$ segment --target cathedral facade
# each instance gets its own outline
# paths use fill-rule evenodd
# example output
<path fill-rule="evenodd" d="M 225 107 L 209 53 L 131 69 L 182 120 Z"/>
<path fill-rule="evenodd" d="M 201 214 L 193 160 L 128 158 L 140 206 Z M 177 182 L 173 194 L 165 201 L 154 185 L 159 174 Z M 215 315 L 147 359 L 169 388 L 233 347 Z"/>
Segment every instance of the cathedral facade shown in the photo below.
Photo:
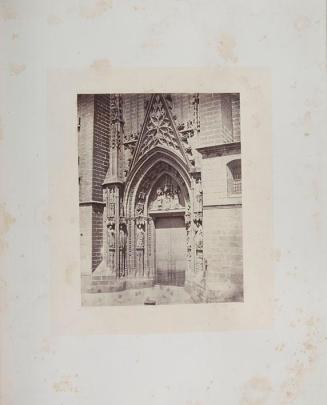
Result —
<path fill-rule="evenodd" d="M 242 230 L 242 197 L 240 117 L 240 94 L 195 94 L 114 94 L 78 95 L 77 104 L 78 117 L 79 183 L 82 295 L 119 293 L 122 297 L 126 291 L 150 291 L 157 286 L 169 286 L 183 289 L 193 303 L 210 302 L 243 301 Z"/>

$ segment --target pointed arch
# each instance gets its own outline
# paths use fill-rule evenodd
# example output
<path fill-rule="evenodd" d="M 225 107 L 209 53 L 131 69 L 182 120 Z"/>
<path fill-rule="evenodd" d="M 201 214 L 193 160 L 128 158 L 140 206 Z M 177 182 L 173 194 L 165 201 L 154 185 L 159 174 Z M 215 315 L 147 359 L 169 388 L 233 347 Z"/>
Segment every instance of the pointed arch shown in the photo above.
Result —
<path fill-rule="evenodd" d="M 132 274 L 138 274 L 139 262 L 139 253 L 136 248 L 138 235 L 137 234 L 138 227 L 142 227 L 144 234 L 143 272 L 149 277 L 154 277 L 155 267 L 154 235 L 155 229 L 153 219 L 148 210 L 149 198 L 156 184 L 162 175 L 166 174 L 172 177 L 183 191 L 183 195 L 187 203 L 187 207 L 183 207 L 183 211 L 178 214 L 184 216 L 186 221 L 185 213 L 191 208 L 192 201 L 191 194 L 191 178 L 186 164 L 181 157 L 163 147 L 155 147 L 138 161 L 135 165 L 127 180 L 123 199 L 124 212 L 127 219 L 128 245 L 128 266 Z"/>
<path fill-rule="evenodd" d="M 139 160 L 153 149 L 157 147 L 161 147 L 170 151 L 183 160 L 187 167 L 190 167 L 190 161 L 186 151 L 182 140 L 176 127 L 165 99 L 162 94 L 153 94 L 148 105 L 141 131 L 132 160 L 130 171 L 133 171 Z"/>
<path fill-rule="evenodd" d="M 133 195 L 135 198 L 135 194 L 140 188 L 140 186 L 146 177 L 162 164 L 165 164 L 173 170 L 177 178 L 181 178 L 186 187 L 189 197 L 191 190 L 191 178 L 187 166 L 183 160 L 175 154 L 163 147 L 157 147 L 141 158 L 135 165 L 134 170 L 130 172 L 126 182 L 123 205 L 126 211 L 127 215 L 132 214 L 129 205 L 132 201 Z M 153 185 L 153 181 L 151 181 L 152 187 Z"/>

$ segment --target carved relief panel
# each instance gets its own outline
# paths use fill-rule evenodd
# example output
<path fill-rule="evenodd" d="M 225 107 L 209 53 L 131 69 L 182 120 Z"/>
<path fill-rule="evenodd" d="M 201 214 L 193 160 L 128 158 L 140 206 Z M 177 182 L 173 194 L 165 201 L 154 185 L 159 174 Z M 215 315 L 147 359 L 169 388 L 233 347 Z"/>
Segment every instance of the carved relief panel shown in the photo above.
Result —
<path fill-rule="evenodd" d="M 170 210 L 183 209 L 185 205 L 185 200 L 182 191 L 180 187 L 174 179 L 170 176 L 166 174 L 162 176 L 156 184 L 153 189 L 150 197 L 149 210 L 152 211 Z"/>

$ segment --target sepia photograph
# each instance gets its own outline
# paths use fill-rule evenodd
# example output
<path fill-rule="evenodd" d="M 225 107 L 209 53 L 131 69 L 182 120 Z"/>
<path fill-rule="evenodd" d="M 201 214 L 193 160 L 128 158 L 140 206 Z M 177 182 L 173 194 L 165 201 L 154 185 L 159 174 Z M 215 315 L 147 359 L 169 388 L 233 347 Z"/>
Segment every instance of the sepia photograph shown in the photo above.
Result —
<path fill-rule="evenodd" d="M 242 202 L 240 93 L 182 93 L 148 94 L 78 94 L 77 99 L 77 113 L 81 270 L 82 305 L 146 305 L 233 302 L 243 302 L 242 227 Z"/>
<path fill-rule="evenodd" d="M 326 114 L 327 98 L 326 0 L 249 1 L 187 0 L 74 0 L 38 1 L 0 0 L 1 51 L 0 92 L 0 249 L 0 405 L 327 405 L 327 315 L 327 252 Z"/>

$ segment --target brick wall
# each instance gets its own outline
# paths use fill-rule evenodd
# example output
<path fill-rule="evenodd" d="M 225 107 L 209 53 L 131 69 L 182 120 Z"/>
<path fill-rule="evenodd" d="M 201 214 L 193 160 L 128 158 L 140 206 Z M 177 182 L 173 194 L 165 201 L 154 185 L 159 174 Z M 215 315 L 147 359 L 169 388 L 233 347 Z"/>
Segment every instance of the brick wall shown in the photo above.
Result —
<path fill-rule="evenodd" d="M 124 127 L 124 131 L 128 136 L 132 133 L 135 134 L 140 131 L 144 120 L 145 112 L 145 102 L 149 99 L 151 95 L 139 94 L 122 94 L 123 106 L 123 118 L 125 123 Z"/>
<path fill-rule="evenodd" d="M 232 114 L 233 128 L 233 132 L 234 140 L 236 141 L 240 141 L 240 94 L 233 94 L 231 95 L 232 105 Z"/>
<path fill-rule="evenodd" d="M 218 143 L 221 129 L 221 98 L 219 94 L 199 94 L 199 104 L 200 126 L 200 138 L 198 141 L 199 146 L 206 146 L 213 145 Z"/>
<path fill-rule="evenodd" d="M 232 108 L 232 104 L 231 95 L 229 94 L 222 94 L 221 97 L 221 105 L 222 113 L 221 115 L 222 121 L 220 139 L 221 143 L 229 143 L 233 142 L 233 131 Z"/>
<path fill-rule="evenodd" d="M 77 100 L 79 126 L 78 137 L 79 184 L 79 196 L 80 202 L 89 201 L 92 199 L 93 159 L 93 137 L 94 115 L 94 95 L 79 95 Z"/>
<path fill-rule="evenodd" d="M 92 198 L 93 163 L 93 138 L 94 116 L 94 95 L 79 95 L 77 107 L 79 124 L 78 137 L 78 151 L 79 185 L 79 197 L 80 203 L 89 202 Z M 92 206 L 80 206 L 79 214 L 80 216 L 80 237 L 81 259 L 81 271 L 82 277 L 87 276 L 91 273 L 92 267 Z"/>
<path fill-rule="evenodd" d="M 103 253 L 102 249 L 103 245 L 103 206 L 93 205 L 92 210 L 92 270 L 93 272 L 101 262 L 103 258 Z"/>
<path fill-rule="evenodd" d="M 103 190 L 102 185 L 108 169 L 109 162 L 108 158 L 109 150 L 110 120 L 110 95 L 95 95 L 94 102 L 94 119 L 93 142 L 93 171 L 92 194 L 92 201 L 103 201 Z M 103 206 L 93 204 L 92 209 L 92 270 L 93 272 L 102 261 L 103 231 Z"/>
<path fill-rule="evenodd" d="M 185 122 L 190 121 L 194 120 L 194 106 L 192 103 L 194 99 L 194 94 L 179 94 L 176 93 L 172 94 L 172 115 L 177 117 L 175 122 L 180 123 L 187 123 Z"/>
<path fill-rule="evenodd" d="M 81 206 L 79 210 L 80 237 L 80 248 L 81 254 L 80 258 L 81 262 L 81 272 L 82 276 L 91 274 L 92 268 L 92 206 Z"/>
<path fill-rule="evenodd" d="M 88 203 L 80 207 L 80 227 L 81 249 L 81 267 L 82 275 L 90 274 L 100 263 L 102 259 L 103 227 L 103 206 L 95 205 L 91 201 L 103 201 L 103 193 L 102 186 L 108 167 L 108 156 L 110 120 L 109 95 L 78 95 L 78 114 L 80 127 L 79 132 L 79 172 L 80 194 L 79 192 L 80 203 Z"/>
<path fill-rule="evenodd" d="M 93 201 L 103 201 L 103 196 L 102 185 L 108 169 L 109 159 L 108 161 L 110 126 L 110 95 L 96 95 L 94 101 L 94 124 L 93 147 L 93 173 L 92 196 Z"/>
<path fill-rule="evenodd" d="M 199 105 L 200 123 L 200 137 L 198 141 L 198 146 L 209 146 L 239 141 L 240 137 L 240 107 L 239 94 L 200 94 L 199 97 L 200 101 Z"/>

